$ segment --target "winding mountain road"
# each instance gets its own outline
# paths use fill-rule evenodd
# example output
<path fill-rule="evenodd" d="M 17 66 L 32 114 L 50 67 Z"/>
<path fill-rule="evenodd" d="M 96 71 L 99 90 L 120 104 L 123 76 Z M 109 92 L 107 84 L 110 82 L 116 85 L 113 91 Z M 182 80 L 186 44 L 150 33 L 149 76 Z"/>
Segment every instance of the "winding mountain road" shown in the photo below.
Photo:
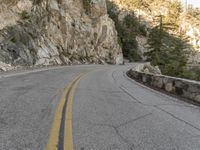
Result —
<path fill-rule="evenodd" d="M 11 74 L 6 74 L 0 75 L 0 150 L 75 150 L 200 150 L 200 107 L 192 105 L 144 86 L 128 78 L 125 73 L 129 68 L 138 65 L 136 64 L 122 66 L 100 65 L 70 66 L 54 68 Z"/>

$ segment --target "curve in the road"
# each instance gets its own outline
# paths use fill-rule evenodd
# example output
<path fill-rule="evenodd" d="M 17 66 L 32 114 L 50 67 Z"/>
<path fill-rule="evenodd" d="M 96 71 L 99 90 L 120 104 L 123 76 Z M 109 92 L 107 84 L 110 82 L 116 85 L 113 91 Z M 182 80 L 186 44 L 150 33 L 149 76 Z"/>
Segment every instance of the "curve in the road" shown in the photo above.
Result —
<path fill-rule="evenodd" d="M 125 71 L 129 70 L 128 68 L 133 66 L 97 66 L 73 66 L 47 70 L 48 71 L 32 72 L 23 74 L 5 75 L 0 80 L 0 150 L 59 150 L 61 149 L 66 150 L 132 150 L 130 149 L 139 150 L 199 150 L 200 144 L 200 115 L 199 106 L 192 105 L 171 96 L 149 88 L 131 79 L 127 78 Z M 90 72 L 75 83 L 74 78 L 86 72 Z"/>

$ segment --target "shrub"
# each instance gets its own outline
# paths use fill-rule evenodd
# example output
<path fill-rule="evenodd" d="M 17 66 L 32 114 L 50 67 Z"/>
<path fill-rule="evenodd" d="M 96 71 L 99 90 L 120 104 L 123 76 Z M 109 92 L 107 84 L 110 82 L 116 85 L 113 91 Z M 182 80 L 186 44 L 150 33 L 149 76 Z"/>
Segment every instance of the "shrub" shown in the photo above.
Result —
<path fill-rule="evenodd" d="M 200 81 L 200 68 L 196 67 L 192 67 L 194 68 L 186 69 L 184 70 L 182 74 L 178 75 L 180 76 L 178 77 L 185 78 L 193 80 L 197 80 Z"/>
<path fill-rule="evenodd" d="M 87 15 L 89 15 L 91 12 L 91 0 L 83 0 L 83 6 Z"/>
<path fill-rule="evenodd" d="M 33 2 L 34 5 L 39 5 L 42 1 L 43 0 L 34 0 L 34 4 Z"/>
<path fill-rule="evenodd" d="M 25 10 L 21 12 L 21 19 L 26 20 L 24 19 L 29 19 L 30 17 L 29 13 Z"/>
<path fill-rule="evenodd" d="M 17 41 L 15 37 L 14 37 L 10 40 L 14 43 L 18 42 Z"/>

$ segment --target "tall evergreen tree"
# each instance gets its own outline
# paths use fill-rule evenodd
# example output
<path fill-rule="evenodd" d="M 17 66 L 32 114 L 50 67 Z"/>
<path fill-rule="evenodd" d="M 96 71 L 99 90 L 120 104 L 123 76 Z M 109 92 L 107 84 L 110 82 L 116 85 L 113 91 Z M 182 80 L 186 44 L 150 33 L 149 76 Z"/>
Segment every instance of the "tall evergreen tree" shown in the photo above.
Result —
<path fill-rule="evenodd" d="M 169 75 L 174 75 L 179 76 L 183 71 L 187 63 L 187 58 L 188 58 L 186 50 L 187 44 L 185 44 L 185 42 L 182 36 L 178 37 L 173 36 L 175 35 L 171 35 L 163 29 L 165 29 L 165 27 L 163 26 L 157 26 L 151 30 L 148 40 L 149 47 L 149 52 L 145 53 L 146 57 L 147 55 L 147 60 L 151 62 L 154 65 L 158 65 L 163 73 Z"/>

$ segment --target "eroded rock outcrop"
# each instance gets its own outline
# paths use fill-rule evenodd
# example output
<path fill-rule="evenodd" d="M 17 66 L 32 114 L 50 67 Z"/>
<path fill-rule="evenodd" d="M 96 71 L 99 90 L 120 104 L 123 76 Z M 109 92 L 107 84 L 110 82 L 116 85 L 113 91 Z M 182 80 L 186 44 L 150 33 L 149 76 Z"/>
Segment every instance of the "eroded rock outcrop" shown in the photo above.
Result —
<path fill-rule="evenodd" d="M 8 1 L 0 0 L 0 61 L 7 64 L 15 65 L 43 65 L 66 64 L 93 63 L 122 63 L 122 53 L 117 41 L 117 33 L 115 29 L 113 21 L 108 17 L 105 0 L 10 0 Z"/>

